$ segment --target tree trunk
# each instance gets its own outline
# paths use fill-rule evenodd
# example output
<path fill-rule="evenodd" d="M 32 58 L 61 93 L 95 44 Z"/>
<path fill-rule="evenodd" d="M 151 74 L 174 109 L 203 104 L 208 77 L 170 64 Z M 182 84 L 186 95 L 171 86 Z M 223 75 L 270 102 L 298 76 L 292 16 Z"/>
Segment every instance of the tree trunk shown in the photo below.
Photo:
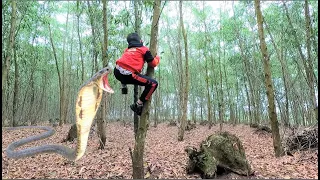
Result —
<path fill-rule="evenodd" d="M 135 23 L 135 32 L 137 32 L 141 37 L 141 25 L 142 21 L 141 14 L 141 2 L 140 0 L 136 0 L 134 1 L 134 5 Z M 134 131 L 135 137 L 136 139 L 137 131 L 137 130 L 139 126 L 139 117 L 135 112 L 134 115 Z M 139 93 L 140 91 L 138 90 L 140 90 L 138 85 L 134 85 L 134 102 L 135 104 L 138 100 L 138 97 L 140 93 Z"/>
<path fill-rule="evenodd" d="M 283 60 L 283 53 L 281 53 L 276 45 L 275 41 L 274 40 L 273 36 L 270 31 L 268 24 L 264 21 L 265 23 L 266 29 L 268 32 L 270 36 L 270 38 L 276 52 L 277 57 L 280 62 L 281 65 L 284 88 L 285 100 L 285 109 L 283 121 L 285 126 L 288 127 L 289 125 L 289 109 L 288 104 L 289 106 L 288 91 L 288 81 L 287 70 L 285 64 Z M 263 20 L 265 20 L 264 18 Z"/>
<path fill-rule="evenodd" d="M 8 76 L 8 72 L 10 68 L 10 62 L 12 55 L 15 41 L 15 37 L 14 35 L 16 27 L 16 12 L 17 14 L 16 0 L 12 0 L 11 3 L 11 24 L 9 38 L 7 44 L 7 52 L 5 56 L 5 61 L 2 67 L 2 103 L 5 102 L 6 102 L 6 88 Z M 8 119 L 7 114 L 2 114 L 2 121 L 4 121 L 7 117 Z M 5 107 L 4 103 L 2 107 Z"/>
<path fill-rule="evenodd" d="M 268 101 L 268 111 L 272 130 L 273 144 L 276 158 L 282 155 L 283 155 L 283 150 L 281 145 L 281 141 L 279 131 L 278 123 L 275 105 L 274 91 L 273 86 L 269 61 L 270 61 L 264 36 L 263 23 L 262 13 L 260 9 L 260 2 L 259 0 L 255 0 L 254 2 L 257 19 L 258 28 L 260 43 L 260 47 L 263 58 L 264 66 L 265 79 L 265 83 Z"/>
<path fill-rule="evenodd" d="M 14 92 L 13 103 L 13 107 L 12 118 L 13 116 L 12 122 L 13 120 L 12 125 L 14 127 L 18 125 L 17 119 L 18 121 L 17 116 L 18 104 L 19 104 L 18 100 L 19 94 L 19 67 L 17 61 L 16 47 L 14 46 L 13 45 L 14 64 L 15 70 L 14 68 L 15 73 L 14 84 Z"/>
<path fill-rule="evenodd" d="M 180 125 L 178 133 L 178 141 L 183 141 L 187 118 L 188 97 L 189 85 L 189 81 L 188 62 L 188 50 L 187 35 L 185 31 L 183 20 L 182 11 L 182 2 L 181 0 L 179 1 L 180 19 L 180 26 L 184 40 L 185 56 L 186 61 L 185 62 L 185 76 L 184 81 L 185 79 L 183 90 L 183 97 L 182 112 L 182 116 L 180 121 Z"/>
<path fill-rule="evenodd" d="M 212 108 L 211 102 L 211 98 L 209 86 L 209 80 L 208 65 L 208 61 L 207 54 L 206 52 L 204 53 L 205 59 L 205 78 L 206 86 L 207 102 L 207 108 L 208 114 L 209 128 L 212 123 L 213 125 L 212 120 L 212 116 L 211 111 L 212 113 L 211 106 Z M 204 20 L 205 34 L 205 47 L 209 47 L 207 46 L 207 42 L 210 43 L 208 39 L 208 37 L 206 25 L 205 21 Z M 204 1 L 203 2 L 204 4 Z M 204 7 L 203 8 L 204 10 Z"/>
<path fill-rule="evenodd" d="M 82 7 L 80 12 L 79 7 L 80 2 L 81 1 L 77 0 L 77 8 L 78 14 L 76 15 L 77 17 L 77 30 L 79 45 L 80 50 L 79 55 L 80 53 L 81 67 L 81 84 L 84 83 L 84 73 L 85 75 L 84 68 L 84 61 L 82 51 L 82 46 L 80 32 L 80 17 L 82 13 Z"/>
<path fill-rule="evenodd" d="M 133 171 L 133 179 L 143 179 L 144 177 L 143 155 L 144 153 L 145 138 L 147 133 L 147 126 L 149 118 L 149 110 L 152 97 L 145 103 L 140 119 L 140 121 L 136 136 L 132 159 Z M 151 28 L 150 49 L 150 51 L 154 57 L 157 53 L 157 45 L 158 29 L 160 14 L 160 9 L 161 1 L 159 0 L 155 0 L 154 3 L 153 10 L 154 8 L 153 15 Z M 153 77 L 154 73 L 154 68 L 148 66 L 146 75 L 150 77 Z"/>
<path fill-rule="evenodd" d="M 57 53 L 54 45 L 52 35 L 50 22 L 49 24 L 49 28 L 50 40 L 52 48 L 55 61 L 56 68 L 58 75 L 60 95 L 60 104 L 59 102 L 60 108 L 60 117 L 59 126 L 62 126 L 63 122 L 62 110 L 64 107 L 64 103 L 63 105 L 64 100 L 63 93 L 64 95 L 63 88 L 62 77 L 60 72 L 58 64 Z M 34 91 L 33 88 L 32 91 Z"/>
<path fill-rule="evenodd" d="M 313 108 L 313 109 L 315 113 L 316 105 L 316 99 L 314 85 L 313 65 L 311 60 L 310 57 L 310 23 L 309 10 L 307 1 L 305 1 L 305 8 L 306 22 L 307 42 L 307 60 L 305 57 L 302 51 L 301 45 L 299 44 L 299 40 L 295 30 L 292 23 L 290 16 L 289 18 L 289 13 L 286 5 L 284 1 L 283 0 L 283 4 L 288 21 L 293 33 L 295 45 L 298 50 L 299 54 L 304 66 L 305 72 L 304 76 L 309 87 L 309 91 L 310 93 L 309 98 L 310 100 L 308 104 L 309 104 L 314 107 Z"/>
<path fill-rule="evenodd" d="M 99 149 L 104 149 L 106 141 L 106 107 L 106 102 L 107 96 L 106 92 L 103 92 L 101 103 L 100 107 L 98 111 L 99 115 L 97 118 L 97 125 L 100 141 Z M 107 66 L 108 62 L 107 55 L 108 42 L 107 23 L 107 14 L 106 10 L 107 8 L 107 4 L 106 0 L 102 0 L 103 6 L 103 28 L 104 38 L 102 44 L 102 60 L 103 66 Z M 97 67 L 99 66 L 97 64 L 96 66 L 96 71 L 98 71 Z M 92 30 L 94 31 L 93 27 L 92 25 Z"/>
<path fill-rule="evenodd" d="M 68 37 L 68 31 L 69 13 L 69 5 L 68 7 L 66 20 L 65 31 L 65 36 L 63 44 L 62 60 L 62 75 L 63 79 L 61 79 L 62 81 L 62 97 L 61 100 L 63 101 L 59 103 L 61 103 L 60 116 L 60 122 L 61 120 L 63 124 L 66 124 L 67 114 L 67 108 L 68 110 L 67 104 L 68 94 L 67 96 L 66 91 L 67 93 L 66 84 L 68 73 L 66 76 L 65 73 L 65 64 L 66 60 L 65 55 L 65 48 Z"/>
<path fill-rule="evenodd" d="M 311 59 L 311 30 L 310 16 L 309 11 L 308 0 L 305 0 L 305 8 L 306 28 L 306 36 L 307 54 L 307 67 L 308 71 L 306 71 L 308 79 L 308 83 L 310 88 L 310 102 L 312 102 L 313 109 L 314 113 L 314 115 L 310 120 L 314 119 L 312 118 L 317 116 L 316 115 L 317 103 L 315 92 L 314 81 L 313 61 Z"/>
<path fill-rule="evenodd" d="M 221 27 L 221 23 L 219 21 L 219 27 L 220 25 L 219 32 L 218 50 L 219 66 L 219 72 L 220 88 L 219 99 L 218 103 L 219 113 L 219 130 L 222 131 L 224 119 L 224 98 L 222 86 L 222 71 L 221 54 L 221 31 L 222 31 Z M 220 9 L 220 20 L 221 18 L 221 7 Z"/>

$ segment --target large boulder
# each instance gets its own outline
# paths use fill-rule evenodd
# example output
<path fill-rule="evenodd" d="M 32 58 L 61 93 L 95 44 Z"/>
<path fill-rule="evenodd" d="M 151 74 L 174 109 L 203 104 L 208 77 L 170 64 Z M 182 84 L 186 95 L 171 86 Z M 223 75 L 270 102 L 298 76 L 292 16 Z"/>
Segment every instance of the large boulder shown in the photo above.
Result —
<path fill-rule="evenodd" d="M 248 176 L 254 174 L 246 158 L 245 151 L 239 138 L 227 132 L 222 132 L 215 134 L 211 135 L 204 141 L 200 145 L 200 149 L 198 150 L 194 147 L 187 147 L 185 150 L 189 157 L 189 161 L 187 167 L 187 173 L 200 173 L 202 178 L 215 178 L 220 175 L 232 172 L 237 174 L 242 175 Z"/>

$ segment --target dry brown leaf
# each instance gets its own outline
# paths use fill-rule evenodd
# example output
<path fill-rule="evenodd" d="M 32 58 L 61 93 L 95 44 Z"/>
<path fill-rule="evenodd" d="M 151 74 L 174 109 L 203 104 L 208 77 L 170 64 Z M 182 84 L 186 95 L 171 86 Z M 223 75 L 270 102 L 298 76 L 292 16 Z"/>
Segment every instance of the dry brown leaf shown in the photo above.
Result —
<path fill-rule="evenodd" d="M 87 150 L 85 156 L 75 163 L 71 163 L 59 155 L 51 154 L 42 154 L 27 158 L 15 160 L 6 158 L 5 148 L 12 142 L 18 139 L 33 135 L 39 133 L 39 130 L 3 131 L 2 136 L 2 178 L 11 179 L 21 178 L 26 179 L 35 178 L 48 179 L 81 179 L 85 178 L 96 179 L 121 178 L 128 179 L 132 178 L 132 163 L 128 147 L 134 148 L 134 135 L 132 127 L 124 127 L 122 123 L 107 123 L 107 143 L 105 149 L 98 151 L 99 141 L 96 134 L 89 138 Z M 222 129 L 237 135 L 241 140 L 246 151 L 246 156 L 255 172 L 255 178 L 267 178 L 318 179 L 318 158 L 316 150 L 304 153 L 295 152 L 294 157 L 286 156 L 279 158 L 275 158 L 273 150 L 272 137 L 263 135 L 253 134 L 254 130 L 248 126 L 244 125 L 239 125 L 235 126 L 224 124 Z M 219 130 L 219 126 L 213 126 L 209 131 L 207 126 L 202 126 L 198 125 L 197 128 L 185 133 L 185 137 L 183 142 L 178 142 L 177 137 L 178 131 L 177 127 L 168 127 L 167 124 L 159 124 L 157 128 L 151 127 L 148 131 L 146 138 L 144 164 L 146 169 L 148 166 L 150 170 L 150 175 L 146 174 L 149 178 L 170 179 L 198 179 L 201 177 L 197 174 L 186 175 L 185 168 L 188 158 L 183 150 L 187 146 L 198 146 L 203 139 Z M 57 127 L 55 135 L 45 140 L 28 144 L 18 149 L 44 144 L 62 144 L 71 147 L 75 147 L 77 143 L 60 143 L 67 135 L 70 125 L 65 125 L 62 127 Z"/>

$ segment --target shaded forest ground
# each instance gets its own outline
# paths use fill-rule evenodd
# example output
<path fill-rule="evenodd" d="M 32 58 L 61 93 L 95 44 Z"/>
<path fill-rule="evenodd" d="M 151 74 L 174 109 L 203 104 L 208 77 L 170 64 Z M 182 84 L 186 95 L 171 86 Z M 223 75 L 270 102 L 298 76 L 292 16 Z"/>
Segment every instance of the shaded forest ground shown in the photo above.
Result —
<path fill-rule="evenodd" d="M 99 142 L 96 133 L 89 137 L 88 145 L 85 156 L 75 163 L 68 161 L 59 155 L 53 154 L 42 154 L 27 158 L 16 160 L 7 158 L 4 152 L 6 147 L 12 142 L 20 138 L 36 134 L 40 130 L 28 130 L 6 131 L 2 130 L 2 179 L 9 179 L 22 178 L 26 179 L 35 178 L 59 178 L 68 179 L 72 178 L 77 179 L 87 178 L 102 179 L 120 178 L 131 179 L 132 175 L 131 160 L 129 148 L 133 149 L 134 143 L 133 125 L 128 125 L 124 126 L 123 123 L 117 122 L 107 124 L 107 143 L 104 150 L 98 150 Z M 247 157 L 255 173 L 252 178 L 268 178 L 287 179 L 291 178 L 298 179 L 318 179 L 318 150 L 313 150 L 294 153 L 293 156 L 286 156 L 279 158 L 275 158 L 273 154 L 272 138 L 270 134 L 262 132 L 255 132 L 257 130 L 246 125 L 238 125 L 234 126 L 225 124 L 223 130 L 237 135 L 243 143 Z M 200 178 L 198 174 L 190 175 L 185 174 L 185 168 L 188 160 L 184 148 L 189 145 L 198 147 L 201 141 L 218 130 L 219 126 L 215 126 L 210 130 L 205 126 L 197 125 L 197 128 L 190 131 L 186 131 L 184 142 L 178 142 L 177 137 L 178 131 L 177 127 L 169 126 L 165 123 L 161 123 L 157 128 L 150 127 L 148 131 L 145 149 L 146 156 L 145 163 L 146 172 L 150 172 L 145 176 L 154 179 L 160 178 L 173 179 L 193 179 Z M 65 125 L 62 127 L 55 127 L 56 131 L 55 135 L 47 139 L 24 146 L 23 148 L 44 143 L 56 143 L 66 145 L 70 147 L 75 147 L 75 143 L 69 142 L 65 143 L 61 143 L 67 135 L 71 125 Z"/>

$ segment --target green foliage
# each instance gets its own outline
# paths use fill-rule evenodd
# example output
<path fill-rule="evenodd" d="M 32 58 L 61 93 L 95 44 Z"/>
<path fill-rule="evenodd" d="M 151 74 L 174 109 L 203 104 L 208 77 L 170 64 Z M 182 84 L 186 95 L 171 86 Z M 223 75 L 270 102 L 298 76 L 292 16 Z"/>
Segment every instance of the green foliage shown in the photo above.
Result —
<path fill-rule="evenodd" d="M 212 99 L 213 113 L 218 114 L 218 101 L 220 94 L 216 91 L 222 86 L 223 95 L 225 100 L 225 119 L 229 119 L 230 109 L 232 103 L 238 108 L 238 119 L 243 120 L 247 115 L 248 104 L 245 90 L 248 80 L 244 66 L 244 56 L 248 59 L 250 69 L 249 73 L 255 84 L 256 91 L 265 92 L 263 66 L 259 43 L 254 7 L 252 1 L 228 2 L 223 2 L 220 9 L 217 5 L 207 1 L 188 1 L 183 3 L 184 22 L 188 38 L 189 53 L 190 89 L 190 97 L 189 108 L 194 108 L 198 118 L 200 111 L 199 106 L 206 103 L 205 67 L 208 67 L 210 93 L 214 95 Z M 49 23 L 51 28 L 53 40 L 57 52 L 59 68 L 62 69 L 62 56 L 64 39 L 66 38 L 65 57 L 66 61 L 65 72 L 70 78 L 70 95 L 75 96 L 81 77 L 81 66 L 77 28 L 77 16 L 80 15 L 79 24 L 80 37 L 82 45 L 85 69 L 84 71 L 86 80 L 91 76 L 93 64 L 93 47 L 98 53 L 98 67 L 102 68 L 101 55 L 101 44 L 103 40 L 102 15 L 102 3 L 98 1 L 89 1 L 90 9 L 87 1 L 67 1 L 63 2 L 51 1 L 17 1 L 17 27 L 15 47 L 17 52 L 17 60 L 19 64 L 20 81 L 19 88 L 25 90 L 20 96 L 26 96 L 27 100 L 18 103 L 27 105 L 30 100 L 30 79 L 32 74 L 36 93 L 41 94 L 42 88 L 46 90 L 46 108 L 51 108 L 48 116 L 55 116 L 60 113 L 57 107 L 59 102 L 58 79 L 52 50 L 49 38 Z M 275 43 L 286 63 L 287 71 L 293 85 L 289 93 L 290 103 L 293 104 L 296 96 L 300 96 L 302 103 L 308 104 L 309 98 L 305 95 L 308 91 L 304 77 L 303 64 L 300 59 L 299 54 L 294 44 L 294 29 L 298 35 L 299 42 L 306 56 L 306 43 L 304 1 L 298 1 L 286 2 L 294 28 L 290 29 L 282 1 L 261 2 L 264 18 L 274 39 Z M 168 1 L 163 8 L 159 24 L 159 38 L 158 53 L 161 57 L 160 67 L 156 69 L 155 76 L 160 82 L 161 95 L 160 100 L 163 108 L 167 108 L 169 113 L 159 115 L 168 117 L 173 116 L 172 109 L 176 107 L 178 93 L 178 78 L 179 74 L 177 69 L 178 55 L 178 37 L 182 42 L 182 37 L 178 35 L 179 19 L 177 8 L 178 2 Z M 126 35 L 134 30 L 134 18 L 133 3 L 124 1 L 108 1 L 107 11 L 108 45 L 107 55 L 110 62 L 114 64 L 127 46 Z M 270 56 L 271 70 L 276 89 L 276 93 L 283 94 L 282 67 L 276 54 L 276 50 L 270 40 L 270 34 L 265 30 L 266 41 Z M 2 42 L 3 62 L 7 51 L 7 44 L 9 36 L 11 15 L 11 2 L 6 0 L 2 2 Z M 142 1 L 142 18 L 141 35 L 145 45 L 149 46 L 153 1 Z M 317 58 L 316 50 L 318 45 L 318 2 L 309 0 L 312 30 L 312 60 Z M 14 66 L 11 60 L 11 65 L 9 73 L 9 90 L 13 91 L 14 73 Z M 266 95 L 261 92 L 261 109 L 267 109 Z M 119 83 L 113 76 L 109 76 L 110 85 L 118 89 Z M 117 116 L 124 105 L 115 106 L 112 116 Z M 61 21 L 69 12 L 68 31 L 68 37 L 65 21 Z M 95 30 L 96 37 L 92 36 L 90 17 Z M 110 100 L 115 101 L 121 97 L 116 93 Z M 220 84 L 220 65 L 222 69 L 222 84 Z M 7 101 L 12 102 L 12 94 L 8 94 Z M 318 66 L 314 63 L 314 72 L 318 72 Z M 46 75 L 46 85 L 43 84 L 43 75 Z M 279 104 L 284 107 L 284 98 Z M 240 41 L 243 46 L 242 53 L 240 47 Z M 296 111 L 291 106 L 290 112 Z M 97 43 L 92 44 L 93 37 Z M 184 57 L 184 48 L 181 53 Z M 239 88 L 235 89 L 238 82 Z M 303 88 L 298 85 L 302 84 Z"/>

